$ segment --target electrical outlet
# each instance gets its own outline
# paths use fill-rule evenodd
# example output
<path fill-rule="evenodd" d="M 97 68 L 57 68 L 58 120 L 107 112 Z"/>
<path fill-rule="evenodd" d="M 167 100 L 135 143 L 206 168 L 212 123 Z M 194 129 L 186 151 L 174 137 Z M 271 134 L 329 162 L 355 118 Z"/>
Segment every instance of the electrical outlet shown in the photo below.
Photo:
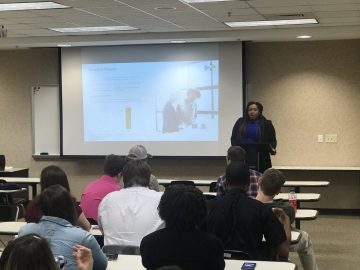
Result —
<path fill-rule="evenodd" d="M 325 134 L 325 142 L 328 143 L 337 143 L 337 134 Z"/>
<path fill-rule="evenodd" d="M 320 133 L 317 137 L 317 142 L 322 143 L 324 142 L 324 136 L 321 134 Z"/>

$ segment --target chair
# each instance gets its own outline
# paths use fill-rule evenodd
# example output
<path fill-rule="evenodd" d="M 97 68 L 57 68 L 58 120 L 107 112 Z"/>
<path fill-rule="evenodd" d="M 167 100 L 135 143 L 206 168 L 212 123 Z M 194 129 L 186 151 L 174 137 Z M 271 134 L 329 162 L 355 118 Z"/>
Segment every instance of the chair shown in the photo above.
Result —
<path fill-rule="evenodd" d="M 88 217 L 87 218 L 87 219 L 91 225 L 98 225 L 97 221 L 92 218 Z"/>
<path fill-rule="evenodd" d="M 0 155 L 0 171 L 4 171 L 5 170 L 5 166 L 6 162 L 5 155 Z"/>
<path fill-rule="evenodd" d="M 13 183 L 8 183 L 2 179 L 0 182 L 0 207 L 1 205 L 0 220 L 3 221 L 14 221 L 18 220 L 21 208 L 23 216 L 25 213 L 25 209 L 23 204 L 25 201 L 22 196 L 18 197 L 18 195 L 23 195 L 27 190 L 22 188 L 18 185 Z"/>
<path fill-rule="evenodd" d="M 235 260 L 250 260 L 250 256 L 247 252 L 236 250 L 224 250 L 224 259 Z"/>
<path fill-rule="evenodd" d="M 104 245 L 102 249 L 105 254 L 116 254 L 133 255 L 140 255 L 140 248 L 136 246 L 126 245 Z"/>
<path fill-rule="evenodd" d="M 211 182 L 211 183 L 209 187 L 209 192 L 217 192 L 217 182 Z"/>
<path fill-rule="evenodd" d="M 169 185 L 169 186 L 174 185 L 184 185 L 195 186 L 195 185 L 194 181 L 188 180 L 173 180 L 175 181 L 171 181 Z"/>

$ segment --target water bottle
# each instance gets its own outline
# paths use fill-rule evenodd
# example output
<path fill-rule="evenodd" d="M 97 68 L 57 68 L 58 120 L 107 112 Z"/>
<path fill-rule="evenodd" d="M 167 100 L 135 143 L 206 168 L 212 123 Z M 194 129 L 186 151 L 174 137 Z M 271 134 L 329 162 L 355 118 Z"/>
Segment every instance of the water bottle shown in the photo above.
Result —
<path fill-rule="evenodd" d="M 291 189 L 288 195 L 289 204 L 293 207 L 295 212 L 297 211 L 297 196 L 295 192 L 295 190 Z"/>

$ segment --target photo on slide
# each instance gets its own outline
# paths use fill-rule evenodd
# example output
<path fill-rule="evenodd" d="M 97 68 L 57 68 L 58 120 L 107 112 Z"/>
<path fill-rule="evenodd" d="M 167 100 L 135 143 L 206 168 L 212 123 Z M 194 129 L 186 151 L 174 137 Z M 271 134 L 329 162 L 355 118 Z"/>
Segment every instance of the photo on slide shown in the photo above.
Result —
<path fill-rule="evenodd" d="M 113 141 L 217 141 L 219 132 L 218 128 L 219 66 L 219 60 L 202 60 L 200 61 L 174 61 L 86 64 L 82 64 L 83 90 L 84 136 L 85 142 Z"/>

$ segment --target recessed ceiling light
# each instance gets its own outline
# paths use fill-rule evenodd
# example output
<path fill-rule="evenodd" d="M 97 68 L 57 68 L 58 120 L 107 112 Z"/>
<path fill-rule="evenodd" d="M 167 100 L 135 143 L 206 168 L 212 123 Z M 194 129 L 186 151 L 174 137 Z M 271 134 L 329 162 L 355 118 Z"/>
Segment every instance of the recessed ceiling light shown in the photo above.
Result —
<path fill-rule="evenodd" d="M 66 6 L 53 2 L 30 2 L 26 3 L 16 3 L 0 4 L 0 11 L 11 11 L 28 10 L 32 10 L 51 9 L 68 8 L 70 7 Z"/>
<path fill-rule="evenodd" d="M 309 35 L 300 35 L 295 38 L 302 39 L 308 39 L 313 37 Z"/>
<path fill-rule="evenodd" d="M 225 22 L 225 24 L 229 26 L 234 28 L 237 27 L 248 27 L 267 26 L 274 26 L 291 25 L 310 24 L 317 24 L 318 22 L 317 20 L 313 18 L 314 19 L 303 19 L 283 20 L 272 20 L 256 21 L 252 21 L 232 22 Z"/>
<path fill-rule="evenodd" d="M 181 43 L 185 43 L 188 41 L 182 40 L 171 40 L 170 43 L 180 44 Z"/>
<path fill-rule="evenodd" d="M 56 46 L 61 47 L 71 47 L 71 45 L 69 44 L 59 44 Z"/>
<path fill-rule="evenodd" d="M 183 2 L 192 3 L 202 3 L 215 2 L 219 2 L 230 1 L 234 1 L 232 0 L 182 0 Z"/>
<path fill-rule="evenodd" d="M 136 30 L 138 29 L 130 26 L 103 26 L 101 27 L 84 27 L 64 28 L 48 28 L 51 30 L 63 33 L 70 33 L 89 32 L 99 32 L 118 31 L 127 31 Z"/>
<path fill-rule="evenodd" d="M 161 7 L 156 7 L 153 9 L 158 10 L 176 10 L 176 7 L 168 6 L 159 6 Z"/>

